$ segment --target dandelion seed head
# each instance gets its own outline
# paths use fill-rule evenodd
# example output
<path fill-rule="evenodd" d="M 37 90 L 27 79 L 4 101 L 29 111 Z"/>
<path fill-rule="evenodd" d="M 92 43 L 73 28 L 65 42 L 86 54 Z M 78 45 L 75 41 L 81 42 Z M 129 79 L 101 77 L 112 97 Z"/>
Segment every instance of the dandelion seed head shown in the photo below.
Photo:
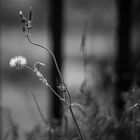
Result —
<path fill-rule="evenodd" d="M 21 56 L 15 56 L 13 59 L 12 57 L 9 63 L 10 66 L 13 67 L 17 68 L 18 69 L 22 69 L 24 66 L 25 65 L 27 64 L 27 61 L 25 57 Z"/>

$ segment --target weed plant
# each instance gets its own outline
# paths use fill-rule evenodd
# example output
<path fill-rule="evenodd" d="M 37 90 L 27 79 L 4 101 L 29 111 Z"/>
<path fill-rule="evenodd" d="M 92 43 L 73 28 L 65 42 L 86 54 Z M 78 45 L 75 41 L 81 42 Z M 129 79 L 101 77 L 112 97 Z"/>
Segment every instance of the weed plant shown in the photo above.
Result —
<path fill-rule="evenodd" d="M 62 93 L 61 95 L 56 92 L 51 86 L 41 72 L 40 69 L 47 66 L 43 63 L 37 61 L 32 67 L 28 67 L 26 58 L 19 56 L 14 57 L 10 61 L 10 66 L 15 67 L 20 70 L 23 68 L 26 68 L 35 74 L 44 85 L 52 91 L 52 93 L 56 95 L 62 102 L 65 109 L 62 119 L 62 126 L 57 126 L 53 125 L 53 120 L 49 120 L 44 117 L 35 95 L 35 91 L 32 89 L 30 90 L 34 100 L 37 108 L 44 123 L 44 126 L 38 125 L 33 128 L 30 132 L 23 132 L 24 138 L 20 136 L 20 128 L 11 117 L 9 117 L 10 127 L 3 135 L 2 140 L 23 140 L 21 139 L 30 140 L 119 140 L 139 140 L 140 138 L 140 94 L 140 89 L 134 81 L 134 83 L 128 92 L 124 92 L 122 97 L 125 102 L 125 110 L 122 117 L 120 121 L 117 121 L 112 110 L 109 108 L 113 108 L 113 104 L 109 106 L 102 109 L 102 105 L 98 102 L 102 100 L 97 100 L 96 96 L 92 96 L 94 92 L 107 91 L 106 88 L 113 86 L 113 81 L 107 86 L 102 82 L 98 88 L 99 90 L 94 91 L 93 87 L 88 85 L 88 80 L 86 76 L 81 86 L 80 93 L 75 97 L 78 103 L 72 103 L 72 98 L 67 86 L 64 81 L 61 73 L 57 64 L 57 60 L 55 58 L 54 54 L 48 48 L 36 43 L 31 40 L 30 34 L 32 26 L 32 9 L 30 9 L 29 18 L 24 17 L 21 10 L 20 13 L 21 21 L 23 25 L 22 27 L 24 32 L 27 39 L 31 44 L 44 49 L 49 53 L 54 61 L 56 68 L 61 79 L 60 85 L 63 87 L 61 91 Z M 87 55 L 85 46 L 86 42 L 86 33 L 87 23 L 85 23 L 85 28 L 82 37 L 81 42 L 81 46 L 80 48 L 82 53 L 84 65 L 84 71 L 86 75 L 86 68 L 89 64 L 89 60 Z M 68 119 L 67 110 L 69 110 L 73 120 L 75 127 L 69 127 Z M 104 77 L 108 77 L 107 71 L 100 71 L 103 79 L 107 79 Z M 97 67 L 94 59 L 92 62 L 90 58 L 90 63 L 93 67 Z M 96 62 L 96 63 L 101 69 L 101 65 Z M 110 75 L 110 79 L 112 79 L 113 75 Z M 93 80 L 96 77 L 92 76 Z M 78 110 L 74 109 L 78 107 Z"/>

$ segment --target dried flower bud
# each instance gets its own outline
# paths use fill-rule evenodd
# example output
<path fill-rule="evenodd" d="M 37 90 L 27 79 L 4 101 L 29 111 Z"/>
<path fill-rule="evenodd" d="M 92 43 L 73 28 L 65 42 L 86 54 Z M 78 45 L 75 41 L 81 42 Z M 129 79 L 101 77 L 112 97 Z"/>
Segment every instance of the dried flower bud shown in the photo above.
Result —
<path fill-rule="evenodd" d="M 33 65 L 34 68 L 39 70 L 42 66 L 47 66 L 43 63 L 37 62 Z"/>
<path fill-rule="evenodd" d="M 22 28 L 23 32 L 27 35 L 28 33 L 29 35 L 32 28 L 32 22 L 33 18 L 32 13 L 32 7 L 30 7 L 29 16 L 28 18 L 27 18 L 23 16 L 23 12 L 21 11 L 19 11 L 19 13 L 21 20 L 22 25 L 23 23 Z"/>
<path fill-rule="evenodd" d="M 21 23 L 25 23 L 27 20 L 23 15 L 22 11 L 19 11 L 19 14 L 21 19 Z"/>

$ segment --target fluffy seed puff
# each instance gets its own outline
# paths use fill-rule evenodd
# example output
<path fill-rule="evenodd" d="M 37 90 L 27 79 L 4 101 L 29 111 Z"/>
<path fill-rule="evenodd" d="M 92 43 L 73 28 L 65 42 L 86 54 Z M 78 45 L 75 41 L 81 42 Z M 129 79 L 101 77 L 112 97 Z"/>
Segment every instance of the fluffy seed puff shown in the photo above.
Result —
<path fill-rule="evenodd" d="M 27 64 L 27 61 L 25 57 L 21 56 L 15 56 L 13 59 L 12 57 L 9 63 L 9 64 L 13 69 L 14 67 L 20 70 Z"/>

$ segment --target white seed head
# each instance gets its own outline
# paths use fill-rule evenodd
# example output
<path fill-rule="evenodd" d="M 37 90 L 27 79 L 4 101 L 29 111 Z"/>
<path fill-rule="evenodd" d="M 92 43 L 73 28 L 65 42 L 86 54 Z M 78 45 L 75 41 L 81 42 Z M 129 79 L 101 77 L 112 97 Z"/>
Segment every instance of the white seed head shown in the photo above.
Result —
<path fill-rule="evenodd" d="M 19 14 L 22 15 L 22 11 L 19 11 Z"/>
<path fill-rule="evenodd" d="M 15 56 L 13 59 L 12 57 L 9 63 L 10 66 L 13 67 L 17 68 L 18 69 L 22 69 L 24 66 L 25 65 L 27 64 L 27 61 L 25 57 L 21 56 Z"/>

